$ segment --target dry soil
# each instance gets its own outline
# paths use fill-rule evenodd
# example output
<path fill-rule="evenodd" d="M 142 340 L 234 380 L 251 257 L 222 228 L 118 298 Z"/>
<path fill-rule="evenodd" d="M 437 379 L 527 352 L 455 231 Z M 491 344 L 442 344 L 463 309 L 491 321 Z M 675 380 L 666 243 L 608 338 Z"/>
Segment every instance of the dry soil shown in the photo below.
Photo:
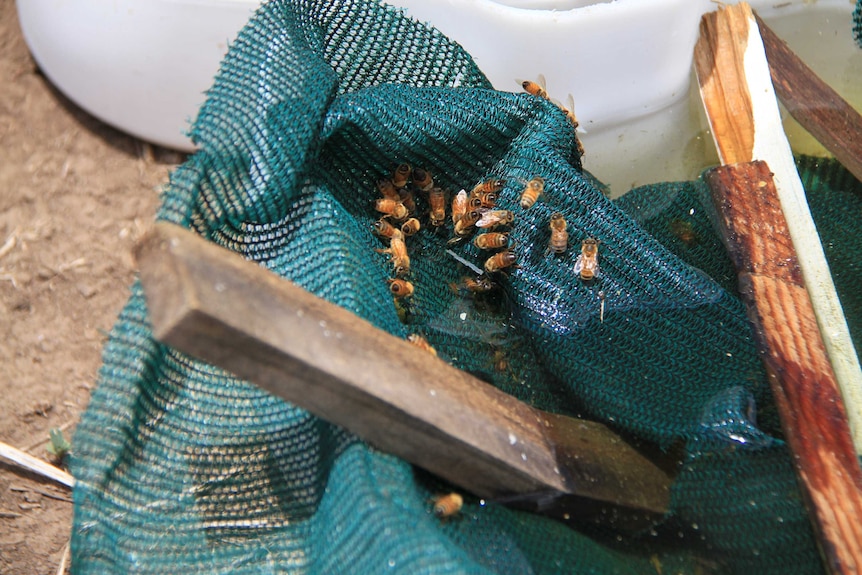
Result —
<path fill-rule="evenodd" d="M 50 462 L 46 448 L 50 428 L 61 428 L 69 438 L 86 407 L 96 380 L 104 340 L 126 300 L 135 271 L 130 248 L 152 221 L 159 202 L 159 190 L 167 182 L 169 171 L 184 159 L 180 154 L 147 145 L 98 121 L 64 97 L 39 70 L 23 40 L 13 0 L 0 0 L 0 399 L 0 440 Z M 69 490 L 0 459 L 0 574 L 57 574 L 70 536 L 72 513 Z"/>

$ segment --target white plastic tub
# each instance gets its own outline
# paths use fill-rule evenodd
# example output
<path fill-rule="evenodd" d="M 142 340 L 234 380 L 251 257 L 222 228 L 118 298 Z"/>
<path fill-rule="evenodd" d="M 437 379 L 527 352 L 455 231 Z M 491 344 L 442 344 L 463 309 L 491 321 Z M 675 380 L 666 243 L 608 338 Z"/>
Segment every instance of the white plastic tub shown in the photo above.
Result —
<path fill-rule="evenodd" d="M 520 91 L 517 79 L 535 79 L 544 74 L 550 96 L 564 103 L 573 95 L 586 151 L 585 166 L 619 195 L 635 185 L 664 180 L 690 179 L 715 160 L 690 70 L 701 13 L 718 8 L 712 0 L 620 0 L 609 2 L 569 0 L 391 0 L 418 20 L 429 22 L 464 46 L 499 90 Z M 39 65 L 50 80 L 73 101 L 103 121 L 143 139 L 169 147 L 190 151 L 191 145 L 185 134 L 230 42 L 260 3 L 256 0 L 20 0 L 17 5 L 24 36 Z M 861 100 L 862 52 L 853 45 L 850 17 L 854 4 L 848 0 L 751 1 L 752 6 L 828 82 L 853 103 Z M 800 130 L 788 127 L 798 151 L 813 151 L 810 140 Z"/>

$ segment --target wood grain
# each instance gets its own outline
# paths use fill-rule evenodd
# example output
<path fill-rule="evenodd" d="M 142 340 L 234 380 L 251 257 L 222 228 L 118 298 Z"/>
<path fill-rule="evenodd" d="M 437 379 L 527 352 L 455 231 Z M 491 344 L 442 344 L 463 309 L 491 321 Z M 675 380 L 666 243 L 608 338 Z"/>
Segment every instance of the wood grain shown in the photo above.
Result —
<path fill-rule="evenodd" d="M 857 178 L 862 180 L 862 116 L 798 57 L 783 40 L 779 37 L 755 14 L 766 55 L 775 92 L 789 113 L 843 165 Z"/>
<path fill-rule="evenodd" d="M 795 250 L 791 241 L 771 173 L 764 161 L 717 167 L 708 173 L 707 178 L 720 219 L 724 238 L 739 275 L 739 285 L 765 361 L 787 441 L 793 453 L 801 485 L 827 566 L 832 573 L 858 573 L 862 566 L 862 474 L 851 437 L 841 393 L 820 334 L 812 305 L 800 273 Z"/>
<path fill-rule="evenodd" d="M 753 155 L 755 130 L 752 104 L 743 63 L 748 41 L 749 21 L 744 11 L 722 10 L 719 18 L 719 12 L 706 13 L 700 21 L 700 35 L 694 54 L 694 63 L 707 116 L 721 163 L 726 164 L 750 161 Z"/>
<path fill-rule="evenodd" d="M 346 427 L 379 448 L 414 463 L 479 496 L 501 500 L 556 516 L 617 517 L 616 510 L 630 510 L 640 517 L 656 518 L 668 510 L 670 475 L 609 428 L 597 423 L 545 413 L 525 404 L 422 350 L 377 328 L 347 310 L 319 298 L 271 272 L 178 226 L 160 223 L 139 243 L 136 253 L 155 337 L 179 350 L 219 366 L 331 422 Z M 617 523 L 625 529 L 625 518 Z"/>

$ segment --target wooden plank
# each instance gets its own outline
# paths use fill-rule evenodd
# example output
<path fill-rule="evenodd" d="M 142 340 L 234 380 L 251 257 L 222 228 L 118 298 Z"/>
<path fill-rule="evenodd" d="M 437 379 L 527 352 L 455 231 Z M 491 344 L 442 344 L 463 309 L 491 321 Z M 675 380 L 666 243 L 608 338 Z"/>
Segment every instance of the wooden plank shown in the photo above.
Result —
<path fill-rule="evenodd" d="M 851 437 L 841 394 L 816 322 L 813 307 L 804 284 L 770 171 L 764 161 L 717 167 L 706 174 L 721 221 L 724 238 L 739 274 L 739 285 L 762 350 L 787 441 L 793 453 L 800 481 L 827 565 L 831 573 L 857 573 L 862 566 L 862 474 Z"/>
<path fill-rule="evenodd" d="M 641 518 L 653 519 L 667 512 L 671 475 L 602 424 L 544 413 L 451 366 L 430 353 L 378 329 L 348 311 L 319 298 L 267 270 L 178 226 L 160 222 L 135 249 L 155 337 L 179 350 L 222 367 L 331 422 L 346 427 L 379 448 L 422 467 L 479 496 L 508 502 L 556 516 L 616 518 L 621 529 L 629 525 L 625 510 Z"/>
<path fill-rule="evenodd" d="M 862 456 L 862 371 L 816 228 L 807 203 L 803 186 L 796 169 L 794 157 L 784 131 L 765 53 L 754 16 L 748 4 L 740 3 L 704 15 L 701 22 L 701 35 L 695 49 L 695 66 L 702 98 L 722 164 L 765 160 L 774 174 L 774 181 L 802 276 L 814 309 L 820 333 L 841 390 L 856 451 Z"/>
<path fill-rule="evenodd" d="M 793 118 L 815 138 L 858 179 L 862 180 L 862 116 L 832 88 L 827 84 L 792 51 L 784 40 L 779 37 L 755 14 L 756 21 L 762 38 L 774 88 L 779 99 Z"/>
<path fill-rule="evenodd" d="M 740 287 L 764 357 L 784 429 L 826 568 L 833 574 L 859 573 L 862 568 L 862 476 L 857 457 L 860 448 L 858 419 L 860 376 L 858 363 L 795 165 L 781 122 L 758 27 L 748 4 L 740 3 L 703 16 L 700 37 L 695 49 L 695 64 L 702 97 L 723 165 L 706 176 L 722 222 L 724 238 L 739 273 Z M 844 407 L 847 401 L 854 408 L 848 413 Z M 737 99 L 748 101 L 742 104 L 727 101 Z M 733 110 L 745 111 L 735 116 Z"/>

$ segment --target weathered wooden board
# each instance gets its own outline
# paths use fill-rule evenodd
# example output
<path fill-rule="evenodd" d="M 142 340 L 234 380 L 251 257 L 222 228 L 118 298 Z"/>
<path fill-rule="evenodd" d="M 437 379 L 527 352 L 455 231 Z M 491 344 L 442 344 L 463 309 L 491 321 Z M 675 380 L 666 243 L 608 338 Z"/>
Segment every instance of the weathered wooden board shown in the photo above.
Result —
<path fill-rule="evenodd" d="M 479 496 L 499 500 L 558 516 L 619 518 L 618 525 L 625 528 L 630 518 L 655 519 L 667 511 L 671 475 L 624 439 L 602 424 L 541 412 L 454 367 L 430 353 L 378 329 L 352 313 L 326 301 L 259 266 L 180 227 L 160 222 L 138 246 L 136 253 L 155 337 L 179 350 L 223 368 L 327 420 L 351 430 L 374 445 L 426 469 Z"/>

